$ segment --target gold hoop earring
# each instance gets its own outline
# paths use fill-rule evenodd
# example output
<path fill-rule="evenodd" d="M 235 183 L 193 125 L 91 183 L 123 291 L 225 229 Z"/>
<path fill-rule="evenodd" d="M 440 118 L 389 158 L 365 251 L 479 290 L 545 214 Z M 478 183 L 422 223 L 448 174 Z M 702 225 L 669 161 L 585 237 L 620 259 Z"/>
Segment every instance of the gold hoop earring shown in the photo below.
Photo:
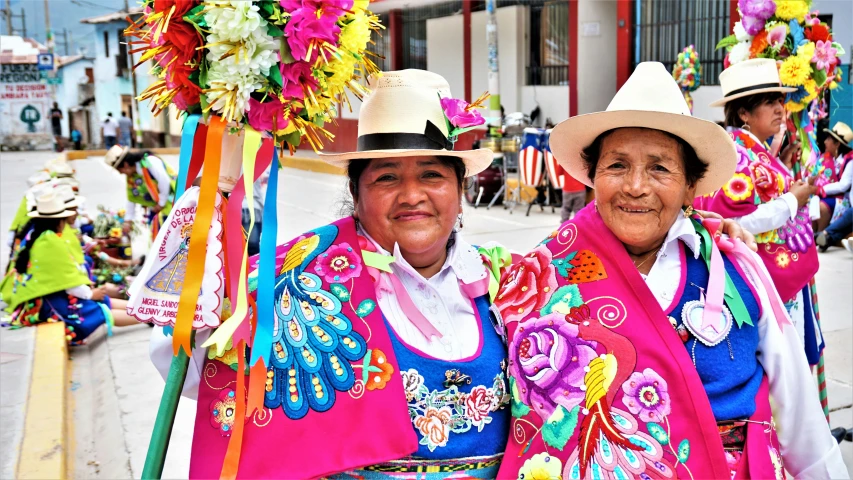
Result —
<path fill-rule="evenodd" d="M 751 132 L 751 129 L 748 123 L 744 123 L 741 129 L 748 131 L 746 132 Z"/>

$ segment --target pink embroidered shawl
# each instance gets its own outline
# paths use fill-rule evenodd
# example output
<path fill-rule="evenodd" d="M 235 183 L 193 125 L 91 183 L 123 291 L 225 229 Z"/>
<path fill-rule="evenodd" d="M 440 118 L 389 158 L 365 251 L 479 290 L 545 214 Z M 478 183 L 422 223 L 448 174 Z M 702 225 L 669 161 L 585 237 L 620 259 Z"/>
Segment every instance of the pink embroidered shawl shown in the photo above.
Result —
<path fill-rule="evenodd" d="M 726 218 L 739 217 L 753 213 L 759 205 L 767 203 L 788 192 L 793 180 L 788 170 L 759 143 L 744 131 L 736 129 L 730 133 L 737 147 L 739 159 L 735 175 L 716 193 L 695 199 L 694 206 L 699 209 L 716 212 Z M 795 218 L 779 228 L 757 235 L 756 239 L 759 244 L 759 252 L 783 301 L 791 300 L 806 286 L 816 273 L 819 267 L 818 255 L 813 239 L 813 231 L 807 205 L 800 208 Z"/>
<path fill-rule="evenodd" d="M 245 421 L 238 473 L 239 478 L 310 478 L 401 458 L 416 451 L 418 443 L 409 417 L 406 399 L 391 341 L 375 299 L 374 286 L 362 257 L 353 220 L 349 217 L 308 233 L 298 239 L 278 247 L 276 271 L 276 322 L 269 370 L 267 374 L 265 407 L 244 419 L 234 419 L 237 350 L 230 350 L 221 357 L 206 361 L 200 384 L 189 478 L 219 478 L 234 422 Z M 300 263 L 286 265 L 295 257 L 287 254 L 293 247 L 305 250 Z M 283 362 L 289 353 L 297 358 L 287 367 Z M 282 404 L 273 408 L 267 407 L 271 400 Z M 311 350 L 300 350 L 301 345 L 314 346 Z M 287 283 L 289 273 L 293 282 Z"/>
<path fill-rule="evenodd" d="M 537 478 L 545 473 L 556 478 L 730 478 L 714 415 L 700 379 L 683 343 L 617 239 L 590 204 L 505 274 L 495 303 L 507 328 L 512 417 L 511 431 L 499 478 Z M 750 434 L 748 441 L 749 461 L 741 477 L 774 478 L 767 435 Z M 767 387 L 758 395 L 755 421 L 770 421 Z"/>

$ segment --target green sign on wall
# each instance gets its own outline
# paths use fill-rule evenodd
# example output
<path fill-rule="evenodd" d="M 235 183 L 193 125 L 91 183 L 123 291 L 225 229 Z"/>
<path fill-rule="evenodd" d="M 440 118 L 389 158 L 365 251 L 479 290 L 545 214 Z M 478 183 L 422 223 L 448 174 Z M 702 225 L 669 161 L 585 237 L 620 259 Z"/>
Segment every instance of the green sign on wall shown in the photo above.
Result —
<path fill-rule="evenodd" d="M 27 130 L 32 133 L 36 132 L 35 126 L 41 119 L 41 114 L 38 109 L 31 105 L 26 105 L 21 111 L 20 116 L 20 120 L 27 124 Z"/>

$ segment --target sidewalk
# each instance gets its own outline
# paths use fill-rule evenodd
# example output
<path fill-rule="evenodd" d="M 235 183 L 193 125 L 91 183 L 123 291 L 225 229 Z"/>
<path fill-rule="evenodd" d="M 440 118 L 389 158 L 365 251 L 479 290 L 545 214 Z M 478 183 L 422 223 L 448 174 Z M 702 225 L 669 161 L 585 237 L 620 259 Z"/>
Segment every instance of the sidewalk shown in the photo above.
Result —
<path fill-rule="evenodd" d="M 0 332 L 0 399 L 0 416 L 3 420 L 3 428 L 0 428 L 0 457 L 0 478 L 7 479 L 16 478 L 17 466 L 20 452 L 18 447 L 22 442 L 25 420 L 26 406 L 32 370 L 35 334 L 36 329 L 28 328 L 13 330 L 3 328 Z"/>

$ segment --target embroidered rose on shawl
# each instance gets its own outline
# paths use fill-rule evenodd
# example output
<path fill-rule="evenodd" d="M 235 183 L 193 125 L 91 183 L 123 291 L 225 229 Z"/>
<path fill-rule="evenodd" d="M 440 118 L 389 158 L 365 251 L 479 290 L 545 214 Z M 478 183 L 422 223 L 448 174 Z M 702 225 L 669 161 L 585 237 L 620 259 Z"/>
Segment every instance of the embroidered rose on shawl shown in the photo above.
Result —
<path fill-rule="evenodd" d="M 784 178 L 773 170 L 768 166 L 760 162 L 756 162 L 749 165 L 753 177 L 755 188 L 762 202 L 767 202 L 776 198 L 784 192 Z"/>
<path fill-rule="evenodd" d="M 211 426 L 218 429 L 221 435 L 227 437 L 231 435 L 235 416 L 236 402 L 235 391 L 231 389 L 223 389 L 217 398 L 212 401 L 210 405 L 210 414 L 211 412 L 210 422 Z"/>
<path fill-rule="evenodd" d="M 445 406 L 439 409 L 433 407 L 429 407 L 422 416 L 419 416 L 414 419 L 415 426 L 429 443 L 432 448 L 445 446 L 448 440 L 450 427 L 449 426 L 452 416 L 452 412 L 450 408 Z"/>
<path fill-rule="evenodd" d="M 493 408 L 494 396 L 491 391 L 485 387 L 480 385 L 473 388 L 465 399 L 466 414 L 472 421 L 472 423 L 480 428 L 491 420 L 489 415 Z"/>
<path fill-rule="evenodd" d="M 623 402 L 631 413 L 639 416 L 643 422 L 660 422 L 671 410 L 667 384 L 665 380 L 650 368 L 645 368 L 642 373 L 634 372 L 622 385 L 622 389 L 625 394 Z"/>
<path fill-rule="evenodd" d="M 724 194 L 730 199 L 736 202 L 746 200 L 753 194 L 753 185 L 752 178 L 745 174 L 741 173 L 736 173 L 722 188 Z"/>
<path fill-rule="evenodd" d="M 316 274 L 323 277 L 327 283 L 342 283 L 360 275 L 362 268 L 362 264 L 358 253 L 348 243 L 344 242 L 330 248 L 318 257 L 316 265 L 314 269 Z"/>
<path fill-rule="evenodd" d="M 547 301 L 551 294 L 557 287 L 555 268 L 551 263 L 552 255 L 548 247 L 542 246 L 532 251 L 519 262 L 513 265 L 502 280 L 500 289 L 495 304 L 505 322 L 509 323 L 522 320 L 529 313 L 542 307 Z"/>
<path fill-rule="evenodd" d="M 402 372 L 404 390 L 407 398 L 407 402 L 412 402 L 419 394 L 420 389 L 424 382 L 423 376 L 419 374 L 417 370 L 410 368 L 408 371 Z"/>
<path fill-rule="evenodd" d="M 394 371 L 393 366 L 388 362 L 385 354 L 380 349 L 372 349 L 370 358 L 368 380 L 366 383 L 366 390 L 376 390 L 383 389 L 391 378 Z"/>
<path fill-rule="evenodd" d="M 517 387 L 522 403 L 530 406 L 544 419 L 550 418 L 559 404 L 570 411 L 584 400 L 584 369 L 596 356 L 596 343 L 578 339 L 578 327 L 565 321 L 565 314 L 552 314 L 539 318 L 530 319 L 518 325 L 514 338 L 509 348 L 509 368 L 512 375 L 518 382 Z"/>

